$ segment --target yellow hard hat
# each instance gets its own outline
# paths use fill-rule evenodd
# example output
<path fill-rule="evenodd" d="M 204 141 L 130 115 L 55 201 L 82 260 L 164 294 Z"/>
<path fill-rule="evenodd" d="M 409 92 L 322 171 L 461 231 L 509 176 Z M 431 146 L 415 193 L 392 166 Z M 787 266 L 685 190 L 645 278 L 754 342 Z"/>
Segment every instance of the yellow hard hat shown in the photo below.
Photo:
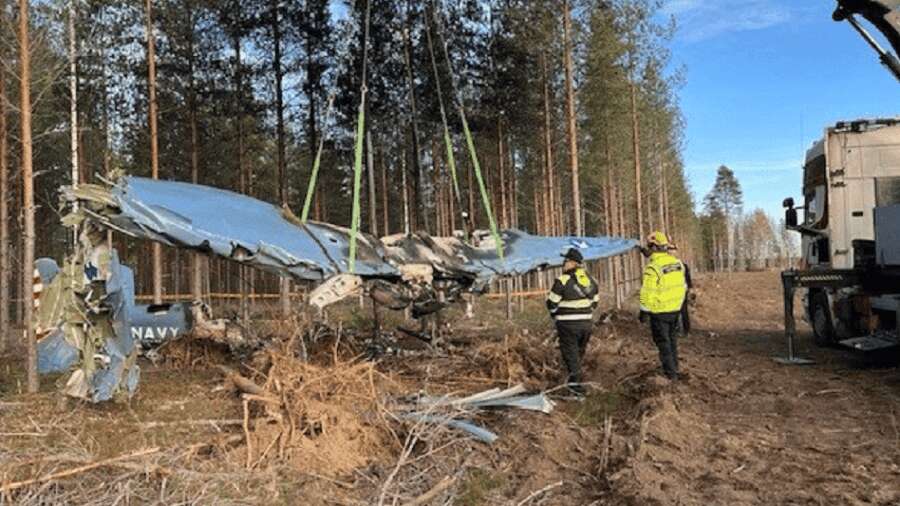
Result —
<path fill-rule="evenodd" d="M 669 245 L 669 241 L 666 235 L 662 232 L 658 231 L 655 231 L 649 235 L 647 239 L 648 246 L 654 246 L 665 247 Z"/>

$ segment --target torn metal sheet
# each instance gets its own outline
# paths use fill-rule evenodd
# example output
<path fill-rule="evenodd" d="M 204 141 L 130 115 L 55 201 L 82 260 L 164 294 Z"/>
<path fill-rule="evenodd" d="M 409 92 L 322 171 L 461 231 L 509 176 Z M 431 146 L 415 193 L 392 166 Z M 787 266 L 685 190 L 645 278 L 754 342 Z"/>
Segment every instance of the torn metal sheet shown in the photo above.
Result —
<path fill-rule="evenodd" d="M 79 357 L 78 348 L 68 342 L 62 329 L 57 329 L 37 342 L 38 370 L 39 374 L 46 374 L 66 372 L 72 368 L 76 363 Z"/>
<path fill-rule="evenodd" d="M 468 432 L 477 438 L 489 444 L 493 443 L 498 437 L 495 433 L 472 423 L 458 418 L 468 412 L 489 408 L 510 408 L 551 413 L 556 404 L 542 393 L 533 395 L 522 395 L 525 391 L 525 387 L 519 384 L 504 390 L 494 388 L 460 398 L 446 395 L 436 397 L 424 395 L 418 397 L 410 412 L 403 414 L 400 418 L 444 425 Z"/>
<path fill-rule="evenodd" d="M 460 420 L 447 416 L 434 415 L 421 413 L 409 413 L 401 416 L 401 418 L 417 422 L 431 423 L 438 425 L 445 425 L 452 428 L 466 432 L 478 439 L 488 444 L 493 444 L 500 436 L 484 428 L 467 421 Z"/>
<path fill-rule="evenodd" d="M 431 237 L 426 234 L 396 235 L 381 238 L 391 261 L 398 264 L 417 264 L 426 263 L 434 266 L 434 279 L 467 278 L 472 279 L 472 290 L 481 291 L 496 277 L 522 275 L 534 271 L 562 265 L 562 254 L 571 248 L 579 249 L 585 260 L 596 260 L 625 253 L 638 246 L 635 240 L 604 237 L 584 237 L 566 236 L 558 237 L 536 236 L 514 229 L 501 230 L 504 256 L 500 259 L 491 236 L 487 231 L 475 231 L 473 245 L 458 237 Z"/>
<path fill-rule="evenodd" d="M 504 407 L 535 411 L 539 411 L 548 414 L 552 412 L 555 407 L 555 403 L 543 394 L 537 394 L 529 396 L 517 396 L 479 401 L 471 404 L 471 406 L 477 408 L 500 407 Z"/>
<path fill-rule="evenodd" d="M 551 413 L 555 407 L 555 403 L 544 394 L 524 395 L 526 389 L 521 383 L 504 390 L 494 388 L 462 398 L 456 398 L 449 396 L 434 397 L 422 396 L 417 400 L 417 404 L 432 409 L 446 407 L 452 407 L 470 410 L 493 407 L 505 407 Z"/>

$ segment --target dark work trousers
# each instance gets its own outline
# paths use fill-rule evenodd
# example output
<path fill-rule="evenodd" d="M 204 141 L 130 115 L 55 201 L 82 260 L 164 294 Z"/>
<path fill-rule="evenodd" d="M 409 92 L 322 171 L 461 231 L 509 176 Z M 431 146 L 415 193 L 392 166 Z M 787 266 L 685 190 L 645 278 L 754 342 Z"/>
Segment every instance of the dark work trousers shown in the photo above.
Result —
<path fill-rule="evenodd" d="M 679 327 L 681 332 L 681 335 L 686 337 L 690 333 L 691 329 L 691 323 L 689 309 L 689 305 L 688 301 L 685 301 L 682 306 L 680 313 L 680 323 Z"/>
<path fill-rule="evenodd" d="M 581 363 L 591 336 L 592 326 L 592 320 L 575 320 L 573 321 L 557 321 L 556 324 L 559 340 L 559 346 L 563 361 L 568 371 L 568 383 L 582 383 Z"/>
<path fill-rule="evenodd" d="M 677 379 L 678 370 L 677 330 L 680 311 L 672 313 L 666 313 L 652 314 L 650 318 L 650 323 L 653 340 L 659 351 L 660 361 L 665 375 L 671 379 Z"/>

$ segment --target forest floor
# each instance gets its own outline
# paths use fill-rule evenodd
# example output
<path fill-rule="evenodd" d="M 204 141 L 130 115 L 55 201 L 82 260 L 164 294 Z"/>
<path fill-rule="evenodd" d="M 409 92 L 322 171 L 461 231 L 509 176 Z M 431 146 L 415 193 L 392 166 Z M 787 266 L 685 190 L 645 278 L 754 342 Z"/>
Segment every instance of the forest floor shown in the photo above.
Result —
<path fill-rule="evenodd" d="M 895 363 L 873 363 L 848 351 L 812 348 L 808 327 L 801 325 L 798 353 L 816 361 L 808 366 L 781 366 L 771 359 L 784 353 L 779 276 L 776 272 L 699 276 L 693 332 L 679 342 L 684 380 L 672 384 L 659 375 L 657 357 L 647 329 L 628 311 L 610 315 L 596 329 L 585 360 L 592 391 L 584 402 L 558 399 L 553 413 L 504 410 L 473 414 L 474 420 L 500 436 L 491 446 L 444 427 L 415 424 L 389 415 L 403 393 L 466 394 L 522 382 L 533 392 L 552 388 L 561 378 L 554 335 L 538 300 L 529 301 L 512 322 L 505 322 L 503 301 L 478 302 L 474 321 L 450 314 L 454 326 L 446 347 L 384 355 L 372 363 L 354 359 L 363 348 L 349 328 L 310 343 L 308 363 L 290 378 L 262 370 L 258 358 L 241 362 L 207 346 L 181 347 L 159 364 L 142 363 L 141 389 L 130 402 L 91 405 L 64 399 L 55 391 L 62 378 L 45 378 L 39 395 L 21 395 L 20 356 L 0 357 L 0 504 L 453 504 L 567 505 L 580 504 L 900 504 L 900 371 Z M 292 381 L 318 400 L 334 399 L 333 405 L 304 405 L 307 414 L 318 408 L 328 415 L 299 439 L 265 439 L 264 432 L 287 422 L 258 407 L 244 420 L 244 403 L 214 366 L 222 362 L 282 394 L 283 406 L 292 406 L 286 385 Z M 370 321 L 360 313 L 349 319 L 363 328 Z M 267 368 L 279 361 L 272 353 Z"/>

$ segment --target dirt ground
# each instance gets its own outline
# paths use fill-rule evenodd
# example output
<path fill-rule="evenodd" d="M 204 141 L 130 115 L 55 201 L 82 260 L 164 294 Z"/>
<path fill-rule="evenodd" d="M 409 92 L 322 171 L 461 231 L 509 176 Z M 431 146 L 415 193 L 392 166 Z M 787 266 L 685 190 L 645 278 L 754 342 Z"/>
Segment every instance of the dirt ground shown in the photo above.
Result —
<path fill-rule="evenodd" d="M 584 402 L 560 399 L 552 415 L 514 410 L 474 414 L 474 420 L 501 437 L 491 446 L 444 427 L 422 427 L 360 410 L 355 423 L 384 429 L 383 447 L 356 459 L 363 463 L 351 471 L 301 465 L 263 456 L 248 463 L 242 401 L 213 366 L 225 362 L 253 378 L 263 374 L 208 347 L 194 346 L 156 366 L 145 364 L 140 391 L 130 402 L 95 406 L 63 399 L 55 391 L 58 378 L 44 378 L 40 395 L 23 396 L 17 356 L 0 358 L 0 504 L 443 504 L 447 505 L 840 504 L 900 504 L 900 373 L 895 362 L 875 361 L 842 350 L 813 348 L 807 325 L 799 324 L 798 354 L 816 360 L 812 366 L 783 366 L 771 359 L 785 353 L 778 273 L 767 272 L 699 277 L 693 333 L 680 341 L 681 368 L 688 376 L 675 384 L 661 378 L 648 329 L 637 322 L 632 310 L 608 315 L 597 328 L 585 360 L 592 391 Z M 463 320 L 457 310 L 445 318 L 454 325 L 445 348 L 380 354 L 374 369 L 394 386 L 371 394 L 388 399 L 399 391 L 466 394 L 522 382 L 533 391 L 553 388 L 562 378 L 554 339 L 539 300 L 528 301 L 512 322 L 505 322 L 503 302 L 480 299 L 474 321 Z M 340 334 L 310 344 L 310 361 L 327 364 L 333 355 L 349 360 L 367 347 Z M 325 438 L 302 447 L 313 463 Z M 366 312 L 353 316 L 361 329 L 370 323 Z M 414 502 L 428 491 L 436 491 L 430 499 Z"/>

